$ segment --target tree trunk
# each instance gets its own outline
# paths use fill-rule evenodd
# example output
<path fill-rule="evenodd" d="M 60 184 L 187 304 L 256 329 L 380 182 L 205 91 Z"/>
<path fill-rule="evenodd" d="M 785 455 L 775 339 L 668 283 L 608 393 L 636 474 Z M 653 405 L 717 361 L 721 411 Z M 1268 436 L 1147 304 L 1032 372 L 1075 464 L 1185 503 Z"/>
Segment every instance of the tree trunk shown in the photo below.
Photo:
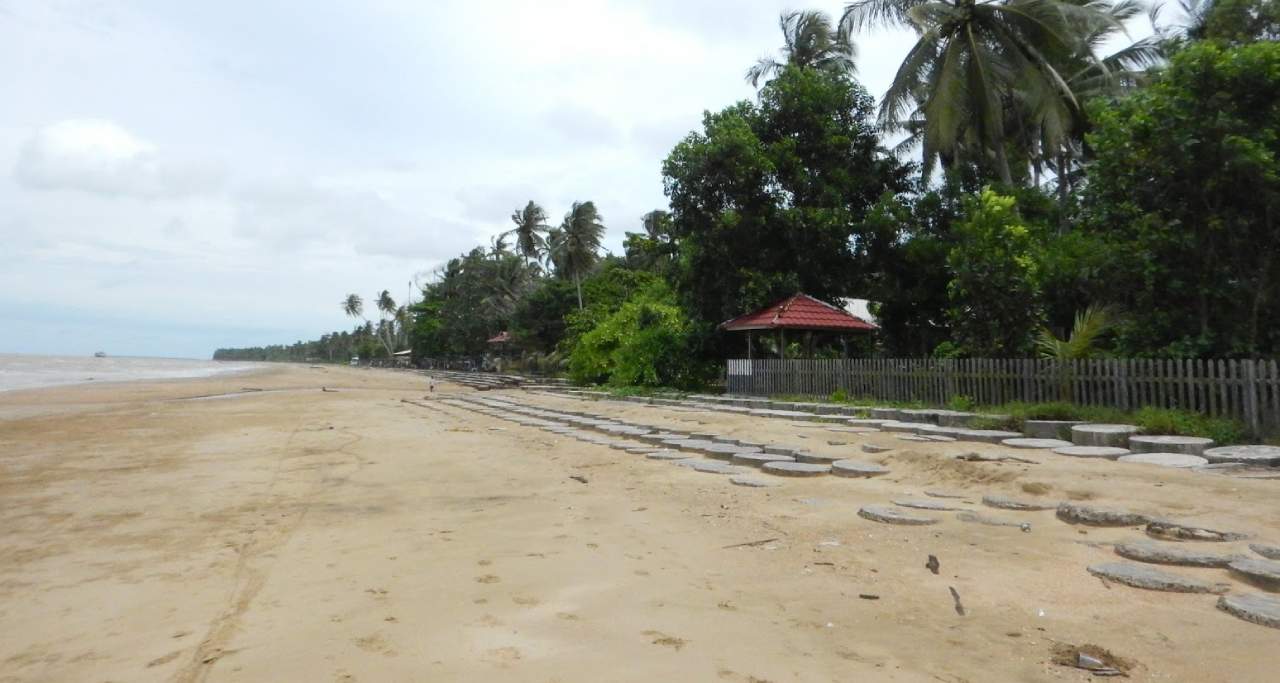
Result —
<path fill-rule="evenodd" d="M 1012 185 L 1012 179 L 1007 157 L 1002 140 L 998 140 L 995 145 L 995 152 L 998 169 L 1002 182 L 1006 185 Z"/>
<path fill-rule="evenodd" d="M 583 302 L 581 289 L 580 276 L 575 268 L 574 277 L 577 295 L 579 310 L 583 310 Z"/>

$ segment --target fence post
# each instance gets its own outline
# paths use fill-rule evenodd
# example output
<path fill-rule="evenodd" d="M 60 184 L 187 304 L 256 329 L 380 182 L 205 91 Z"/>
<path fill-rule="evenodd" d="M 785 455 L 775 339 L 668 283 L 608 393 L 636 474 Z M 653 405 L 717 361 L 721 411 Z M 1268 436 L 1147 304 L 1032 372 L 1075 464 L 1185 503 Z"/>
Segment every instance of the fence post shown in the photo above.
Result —
<path fill-rule="evenodd" d="M 1251 435 L 1259 435 L 1261 431 L 1258 411 L 1257 382 L 1257 361 L 1247 359 L 1244 363 L 1243 402 L 1244 420 L 1248 426 Z"/>

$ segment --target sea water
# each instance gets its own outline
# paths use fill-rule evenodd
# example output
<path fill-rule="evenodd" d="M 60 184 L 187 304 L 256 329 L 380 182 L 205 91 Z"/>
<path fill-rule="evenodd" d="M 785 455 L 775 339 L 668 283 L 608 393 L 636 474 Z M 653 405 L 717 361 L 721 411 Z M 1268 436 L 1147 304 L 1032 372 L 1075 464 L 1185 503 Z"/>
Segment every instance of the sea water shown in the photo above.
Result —
<path fill-rule="evenodd" d="M 129 357 L 93 357 L 51 356 L 16 354 L 0 354 L 0 391 L 96 382 L 189 378 L 203 377 L 246 371 L 255 367 L 255 363 L 190 359 Z"/>

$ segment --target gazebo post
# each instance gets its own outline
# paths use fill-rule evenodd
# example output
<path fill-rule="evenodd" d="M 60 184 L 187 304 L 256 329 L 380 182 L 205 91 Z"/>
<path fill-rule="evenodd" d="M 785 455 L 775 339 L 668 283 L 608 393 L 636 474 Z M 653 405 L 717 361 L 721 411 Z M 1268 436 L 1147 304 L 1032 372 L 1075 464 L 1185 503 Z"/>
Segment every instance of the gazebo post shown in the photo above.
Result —
<path fill-rule="evenodd" d="M 752 359 L 752 331 L 748 330 L 746 335 L 747 347 L 747 359 L 750 360 Z"/>
<path fill-rule="evenodd" d="M 786 343 L 785 328 L 779 328 L 780 337 L 779 350 L 781 360 L 786 360 Z"/>

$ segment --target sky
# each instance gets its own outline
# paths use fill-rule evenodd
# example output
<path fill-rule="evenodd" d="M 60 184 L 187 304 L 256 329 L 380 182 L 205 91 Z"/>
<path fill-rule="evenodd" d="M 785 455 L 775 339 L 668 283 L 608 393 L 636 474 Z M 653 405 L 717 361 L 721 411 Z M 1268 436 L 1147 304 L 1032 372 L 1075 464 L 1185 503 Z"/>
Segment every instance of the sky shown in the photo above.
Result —
<path fill-rule="evenodd" d="M 350 291 L 370 299 L 386 288 L 400 301 L 449 259 L 510 228 L 510 213 L 532 198 L 557 222 L 574 200 L 594 200 L 608 228 L 605 247 L 619 254 L 625 230 L 637 231 L 641 214 L 665 206 L 660 165 L 672 146 L 700 124 L 702 114 L 754 96 L 743 75 L 751 64 L 781 47 L 778 14 L 796 5 L 766 0 L 559 0 L 555 2 L 438 0 L 226 0 L 198 3 L 163 0 L 0 0 L 0 337 L 0 352 L 207 357 L 218 347 L 290 343 L 353 326 L 338 304 Z M 859 37 L 859 78 L 874 97 L 882 94 L 913 39 L 908 33 L 881 31 Z M 840 14 L 842 2 L 813 2 L 798 7 Z"/>

